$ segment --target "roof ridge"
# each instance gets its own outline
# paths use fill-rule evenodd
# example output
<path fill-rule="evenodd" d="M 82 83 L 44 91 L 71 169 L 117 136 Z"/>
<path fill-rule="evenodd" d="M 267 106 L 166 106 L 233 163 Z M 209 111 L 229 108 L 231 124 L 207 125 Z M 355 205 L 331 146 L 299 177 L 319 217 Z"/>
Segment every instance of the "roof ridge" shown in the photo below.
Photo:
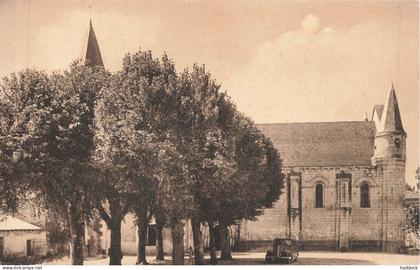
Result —
<path fill-rule="evenodd" d="M 3 219 L 0 223 L 0 230 L 4 231 L 7 230 L 44 230 L 42 227 L 35 225 L 20 218 L 12 215 L 6 215 L 4 221 Z"/>
<path fill-rule="evenodd" d="M 42 229 L 45 227 L 41 225 L 28 219 L 26 216 L 20 215 L 11 215 L 11 216 L 27 223 L 40 228 Z"/>

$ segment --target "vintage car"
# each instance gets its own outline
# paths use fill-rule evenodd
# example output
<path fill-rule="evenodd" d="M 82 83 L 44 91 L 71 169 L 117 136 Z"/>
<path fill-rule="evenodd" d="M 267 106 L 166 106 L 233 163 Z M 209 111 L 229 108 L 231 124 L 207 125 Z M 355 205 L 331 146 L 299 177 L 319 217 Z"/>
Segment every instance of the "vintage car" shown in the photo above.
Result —
<path fill-rule="evenodd" d="M 265 261 L 267 264 L 278 263 L 284 263 L 282 262 L 291 263 L 296 262 L 298 258 L 299 253 L 298 252 L 298 246 L 296 241 L 292 239 L 282 238 L 284 239 L 275 239 L 273 242 L 273 246 L 272 250 L 268 250 L 265 257 Z"/>

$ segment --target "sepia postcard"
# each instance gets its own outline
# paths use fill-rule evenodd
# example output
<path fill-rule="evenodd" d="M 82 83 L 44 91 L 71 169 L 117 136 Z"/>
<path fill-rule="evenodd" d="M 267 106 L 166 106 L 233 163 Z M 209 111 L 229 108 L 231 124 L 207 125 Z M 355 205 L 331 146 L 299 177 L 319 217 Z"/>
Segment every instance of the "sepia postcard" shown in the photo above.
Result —
<path fill-rule="evenodd" d="M 253 268 L 263 265 L 310 268 L 315 265 L 350 266 L 372 268 L 374 264 L 391 269 L 418 269 L 420 241 L 419 226 L 420 151 L 419 84 L 419 3 L 413 0 L 395 1 L 187 0 L 0 0 L 0 269 L 56 269 L 74 267 L 143 266 L 170 267 L 177 265 L 246 265 Z"/>

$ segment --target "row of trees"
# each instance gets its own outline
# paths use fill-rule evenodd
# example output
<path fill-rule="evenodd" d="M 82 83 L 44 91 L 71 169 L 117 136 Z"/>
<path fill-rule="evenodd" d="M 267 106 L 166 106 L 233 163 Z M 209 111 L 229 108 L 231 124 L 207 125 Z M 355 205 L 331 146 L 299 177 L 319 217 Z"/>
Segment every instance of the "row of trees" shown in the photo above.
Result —
<path fill-rule="evenodd" d="M 277 200 L 283 187 L 279 155 L 268 138 L 264 137 L 251 120 L 239 112 L 231 100 L 203 67 L 195 65 L 190 69 L 177 74 L 173 61 L 164 54 L 161 59 L 154 59 L 150 52 L 139 51 L 124 58 L 122 70 L 113 74 L 100 67 L 90 67 L 77 62 L 72 64 L 69 71 L 49 74 L 35 70 L 26 70 L 3 79 L 0 92 L 0 154 L 1 205 L 2 211 L 13 211 L 17 209 L 20 196 L 28 192 L 36 195 L 44 208 L 59 214 L 66 223 L 71 244 L 72 264 L 83 264 L 83 237 L 86 223 L 97 211 L 111 230 L 110 264 L 121 264 L 121 222 L 128 211 L 136 213 L 139 238 L 138 263 L 146 263 L 145 242 L 148 221 L 153 215 L 158 226 L 158 259 L 163 257 L 162 230 L 165 225 L 172 230 L 173 264 L 183 264 L 184 255 L 183 238 L 183 223 L 190 219 L 193 230 L 195 263 L 203 264 L 202 225 L 208 226 L 210 234 L 210 252 L 212 264 L 217 262 L 215 250 L 215 226 L 220 225 L 223 259 L 231 259 L 227 227 L 242 219 L 253 220 Z"/>

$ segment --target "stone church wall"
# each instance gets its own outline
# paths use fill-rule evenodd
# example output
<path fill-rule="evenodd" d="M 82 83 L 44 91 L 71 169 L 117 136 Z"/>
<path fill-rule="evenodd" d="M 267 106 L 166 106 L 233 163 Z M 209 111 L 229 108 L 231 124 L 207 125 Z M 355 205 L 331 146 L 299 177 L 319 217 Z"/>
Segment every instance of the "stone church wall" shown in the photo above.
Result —
<path fill-rule="evenodd" d="M 335 202 L 336 198 L 335 193 L 335 169 L 319 168 L 311 168 L 309 169 L 302 170 L 302 230 L 300 239 L 305 250 L 312 249 L 335 249 L 335 218 Z M 315 185 L 318 183 L 322 183 L 324 188 L 324 208 L 315 208 Z"/>
<path fill-rule="evenodd" d="M 269 248 L 274 238 L 283 238 L 287 237 L 287 226 L 288 221 L 287 210 L 287 194 L 283 193 L 275 204 L 273 208 L 269 208 L 265 210 L 263 215 L 259 217 L 257 221 L 245 221 L 241 223 L 240 230 L 240 249 L 247 249 L 257 247 L 264 249 Z"/>
<path fill-rule="evenodd" d="M 272 209 L 266 209 L 265 213 L 255 222 L 243 222 L 241 229 L 241 243 L 246 242 L 250 247 L 252 241 L 256 247 L 259 242 L 268 242 L 277 237 L 288 237 L 299 239 L 304 250 L 337 250 L 339 245 L 340 228 L 348 227 L 349 245 L 349 250 L 355 250 L 378 251 L 382 249 L 382 244 L 385 227 L 384 223 L 388 223 L 388 230 L 396 230 L 398 225 L 391 219 L 399 220 L 400 211 L 398 207 L 399 203 L 397 198 L 393 201 L 383 193 L 381 179 L 376 176 L 375 168 L 368 166 L 350 166 L 344 167 L 292 168 L 297 171 L 301 174 L 302 217 L 301 232 L 298 216 L 291 216 L 289 223 L 287 196 L 288 192 L 284 192 L 279 200 Z M 342 171 L 351 174 L 351 191 L 347 191 L 351 199 L 346 210 L 339 207 L 336 183 L 336 174 Z M 369 182 L 370 208 L 361 208 L 360 202 L 361 198 L 361 192 L 360 187 L 363 182 Z M 315 187 L 316 183 L 322 183 L 324 187 L 324 208 L 315 208 Z M 388 222 L 383 217 L 383 207 L 388 207 Z M 348 214 L 348 219 L 342 220 L 342 211 Z"/>

